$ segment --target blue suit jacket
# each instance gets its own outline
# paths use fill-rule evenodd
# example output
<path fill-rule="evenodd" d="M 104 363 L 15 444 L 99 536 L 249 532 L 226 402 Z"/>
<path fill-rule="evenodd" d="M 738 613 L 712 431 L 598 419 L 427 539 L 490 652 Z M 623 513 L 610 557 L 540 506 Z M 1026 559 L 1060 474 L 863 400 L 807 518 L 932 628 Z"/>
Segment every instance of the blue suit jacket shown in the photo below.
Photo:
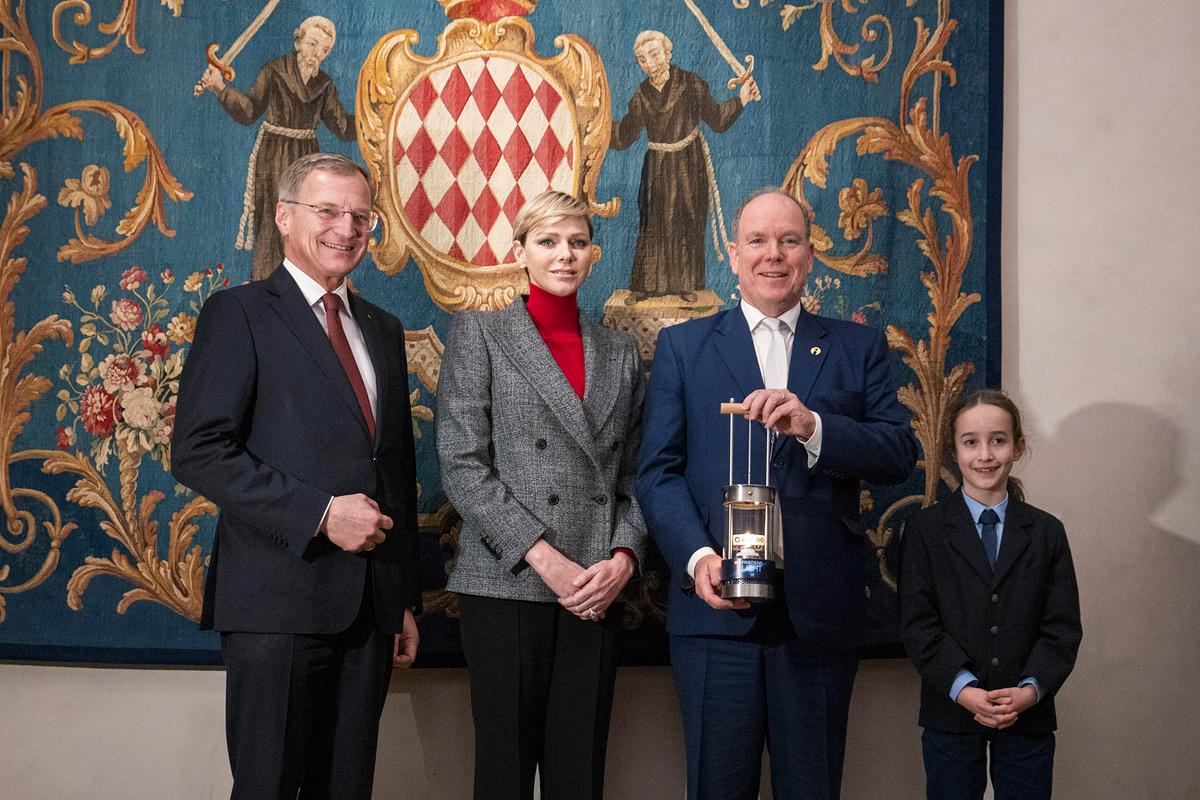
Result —
<path fill-rule="evenodd" d="M 885 337 L 875 328 L 801 313 L 794 336 L 787 387 L 823 420 L 823 442 L 819 461 L 809 470 L 805 447 L 793 437 L 778 437 L 771 460 L 771 482 L 778 490 L 782 512 L 785 558 L 785 592 L 791 621 L 802 644 L 835 650 L 860 646 L 865 622 L 864 528 L 859 512 L 860 480 L 886 484 L 902 482 L 911 472 L 916 458 L 916 444 L 890 378 Z M 720 554 L 724 539 L 724 491 L 728 478 L 728 417 L 719 414 L 719 404 L 732 398 L 739 401 L 763 384 L 747 322 L 739 306 L 716 315 L 667 328 L 659 334 L 647 397 L 637 492 L 649 529 L 673 573 L 668 593 L 668 631 L 682 635 L 739 636 L 753 625 L 756 609 L 740 612 L 713 610 L 695 595 L 685 571 L 688 560 L 700 547 L 711 546 Z M 735 421 L 735 482 L 746 477 L 747 425 L 739 416 Z M 757 423 L 751 438 L 753 481 L 763 481 L 765 436 Z"/>

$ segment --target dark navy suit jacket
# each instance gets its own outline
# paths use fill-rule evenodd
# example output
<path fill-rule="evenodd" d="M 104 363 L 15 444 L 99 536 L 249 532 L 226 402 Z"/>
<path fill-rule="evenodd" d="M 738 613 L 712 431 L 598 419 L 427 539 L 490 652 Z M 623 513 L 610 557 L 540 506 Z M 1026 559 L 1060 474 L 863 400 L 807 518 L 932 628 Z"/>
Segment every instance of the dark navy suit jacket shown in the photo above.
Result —
<path fill-rule="evenodd" d="M 1021 714 L 1017 722 L 1001 734 L 1034 735 L 1056 730 L 1054 697 L 1073 668 L 1082 636 L 1077 582 L 1064 527 L 1057 518 L 1026 503 L 1010 499 L 995 570 L 988 563 L 976 525 L 960 492 L 914 515 L 907 521 L 902 541 L 899 592 L 902 636 L 907 652 L 922 675 L 920 725 L 952 733 L 982 733 L 989 730 L 974 721 L 971 713 L 950 699 L 949 692 L 959 669 L 968 669 L 978 677 L 981 689 L 1013 688 L 1025 677 L 1035 677 L 1042 693 L 1041 701 Z"/>
<path fill-rule="evenodd" d="M 378 391 L 376 438 L 372 441 L 349 382 L 325 332 L 288 271 L 279 267 L 268 279 L 215 293 L 204 305 L 182 376 L 173 441 L 173 473 L 179 481 L 215 503 L 221 509 L 206 584 L 201 626 L 220 630 L 268 633 L 330 634 L 346 630 L 361 609 L 367 569 L 371 569 L 375 616 L 382 631 L 400 632 L 405 608 L 419 607 L 415 470 L 403 327 L 395 317 L 351 293 L 351 311 L 361 330 L 376 373 Z M 361 492 L 374 499 L 394 523 L 385 541 L 368 554 L 343 552 L 322 535 L 314 536 L 331 496 Z"/>
<path fill-rule="evenodd" d="M 884 484 L 903 482 L 915 465 L 916 445 L 890 376 L 885 338 L 876 328 L 801 313 L 794 336 L 787 387 L 823 420 L 821 457 L 810 470 L 804 445 L 792 437 L 778 437 L 772 457 L 772 479 L 781 502 L 785 557 L 785 591 L 790 619 L 802 644 L 827 649 L 851 649 L 861 644 L 865 622 L 864 528 L 860 515 L 860 480 Z M 754 624 L 755 610 L 740 612 L 711 610 L 691 589 L 685 566 L 696 550 L 707 545 L 721 553 L 724 537 L 724 488 L 728 482 L 728 417 L 719 414 L 719 404 L 732 398 L 738 401 L 763 385 L 748 324 L 739 306 L 718 314 L 664 329 L 658 337 L 647 398 L 637 492 L 648 527 L 670 567 L 668 630 L 675 635 L 743 636 Z M 735 482 L 745 480 L 747 423 L 740 416 L 735 419 Z M 755 425 L 752 478 L 761 483 L 764 471 L 763 427 Z"/>

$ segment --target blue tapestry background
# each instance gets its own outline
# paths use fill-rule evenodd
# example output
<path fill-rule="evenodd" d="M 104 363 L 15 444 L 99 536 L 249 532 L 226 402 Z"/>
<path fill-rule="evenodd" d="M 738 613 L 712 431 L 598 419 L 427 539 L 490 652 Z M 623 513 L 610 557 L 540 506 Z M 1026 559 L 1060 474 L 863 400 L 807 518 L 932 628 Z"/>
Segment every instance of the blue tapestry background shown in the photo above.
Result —
<path fill-rule="evenodd" d="M 0 532 L 0 658 L 196 664 L 217 662 L 217 639 L 187 618 L 195 610 L 215 518 L 172 480 L 167 469 L 171 387 L 189 340 L 188 320 L 212 291 L 250 279 L 251 253 L 234 249 L 247 161 L 257 128 L 234 123 L 209 93 L 193 97 L 208 41 L 231 43 L 263 5 L 256 0 L 0 2 L 5 48 L 0 193 L 6 203 L 2 241 L 0 419 L 5 428 L 0 500 L 9 525 Z M 894 376 L 926 452 L 937 450 L 937 414 L 965 387 L 999 383 L 1000 5 L 929 0 L 819 0 L 813 4 L 697 2 L 736 55 L 754 53 L 761 94 L 726 133 L 706 132 L 727 220 L 750 190 L 780 184 L 812 205 L 820 232 L 809 309 L 890 329 Z M 539 54 L 553 55 L 556 35 L 575 32 L 590 41 L 603 59 L 617 119 L 644 77 L 631 52 L 640 30 L 659 29 L 674 40 L 673 62 L 704 77 L 718 101 L 735 95 L 724 85 L 732 72 L 681 0 L 593 2 L 542 0 L 529 16 Z M 292 50 L 292 29 L 310 14 L 328 16 L 337 26 L 337 42 L 323 65 L 351 114 L 363 59 L 381 36 L 401 27 L 419 31 L 418 53 L 432 54 L 448 18 L 435 0 L 376 0 L 354 3 L 283 0 L 237 59 L 234 86 L 246 90 L 264 62 Z M 579 295 L 584 311 L 598 321 L 610 296 L 626 287 L 638 229 L 637 201 L 645 138 L 626 150 L 607 152 L 594 195 L 623 201 L 617 215 L 594 220 L 602 259 Z M 875 652 L 895 652 L 894 543 L 903 515 L 947 486 L 937 463 L 922 463 L 908 486 L 872 491 L 863 498 L 876 550 L 866 550 Z M 458 663 L 454 601 L 442 592 L 447 532 L 429 414 L 416 419 L 429 613 L 422 621 L 423 664 Z M 369 255 L 353 277 L 359 291 L 401 318 L 409 330 L 445 335 L 451 316 L 431 300 L 419 269 L 411 264 L 392 276 L 376 268 Z M 661 607 L 648 589 L 631 623 L 630 661 L 652 662 L 662 657 Z M 735 280 L 707 240 L 707 287 L 726 302 L 735 295 Z M 319 147 L 363 159 L 358 147 L 318 128 Z M 72 40 L 109 51 L 70 63 Z M 434 393 L 413 375 L 418 405 L 435 411 Z M 821 130 L 842 137 L 830 152 L 811 144 Z M 104 403 L 122 402 L 122 424 L 102 436 L 115 412 Z M 828 155 L 828 181 L 812 171 L 821 151 Z M 151 377 L 159 394 L 134 393 Z M 834 51 L 824 69 L 814 69 L 826 48 Z M 188 503 L 195 518 L 171 521 Z M 91 20 L 76 25 L 76 12 L 90 8 Z M 128 209 L 144 212 L 116 228 Z M 921 212 L 908 216 L 911 189 Z M 130 370 L 124 386 L 114 364 Z M 890 120 L 890 127 L 853 121 Z M 107 459 L 95 449 L 108 439 Z"/>

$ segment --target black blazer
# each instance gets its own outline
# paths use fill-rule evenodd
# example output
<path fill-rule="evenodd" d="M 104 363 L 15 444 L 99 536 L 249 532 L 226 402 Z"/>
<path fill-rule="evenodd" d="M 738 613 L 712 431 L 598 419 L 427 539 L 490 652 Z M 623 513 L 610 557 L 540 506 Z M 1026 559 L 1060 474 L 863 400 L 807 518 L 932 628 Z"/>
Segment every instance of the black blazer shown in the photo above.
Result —
<path fill-rule="evenodd" d="M 182 375 L 173 440 L 173 472 L 177 480 L 213 501 L 221 509 L 207 578 L 201 626 L 226 631 L 328 634 L 347 629 L 358 613 L 370 568 L 378 626 L 386 632 L 401 631 L 404 609 L 419 606 L 415 469 L 403 327 L 395 317 L 351 293 L 350 310 L 360 328 L 375 369 L 378 389 L 376 438 L 372 441 L 348 380 L 325 332 L 288 271 L 279 267 L 268 279 L 215 293 L 203 306 Z M 315 533 L 331 497 L 359 492 L 371 496 L 395 522 L 384 542 L 369 553 L 349 554 Z"/>
<path fill-rule="evenodd" d="M 1057 518 L 1026 503 L 1010 499 L 996 569 L 989 567 L 977 529 L 960 493 L 910 517 L 902 539 L 899 593 L 902 638 L 907 651 L 922 677 L 920 725 L 953 733 L 984 732 L 969 712 L 949 698 L 950 686 L 961 667 L 975 673 L 982 689 L 1014 687 L 1026 676 L 1037 679 L 1043 699 L 1022 714 L 1009 731 L 1016 734 L 1037 734 L 1056 730 L 1054 697 L 1073 668 L 1082 635 L 1076 578 L 1064 527 Z"/>

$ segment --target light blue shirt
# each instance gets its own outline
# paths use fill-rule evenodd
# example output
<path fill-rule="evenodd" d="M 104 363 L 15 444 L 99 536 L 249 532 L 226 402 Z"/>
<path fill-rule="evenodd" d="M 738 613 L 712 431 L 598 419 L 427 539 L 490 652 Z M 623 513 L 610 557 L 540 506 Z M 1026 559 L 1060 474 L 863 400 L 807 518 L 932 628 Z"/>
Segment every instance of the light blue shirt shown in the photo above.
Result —
<path fill-rule="evenodd" d="M 950 689 L 950 698 L 957 703 L 957 698 L 962 689 L 969 685 L 978 685 L 978 678 L 971 671 L 964 668 L 958 671 Z M 990 507 L 981 503 L 970 496 L 964 490 L 962 494 L 975 525 L 977 534 L 982 538 L 982 524 L 979 520 L 982 512 Z M 1002 548 L 1002 544 L 1005 520 L 1009 498 L 1007 492 L 1001 502 L 990 508 L 996 513 L 999 518 L 996 528 L 998 553 Z M 1033 685 L 1037 694 L 1037 700 L 1041 700 L 1042 694 L 1039 683 L 1032 677 L 1024 677 L 1017 686 Z"/>

